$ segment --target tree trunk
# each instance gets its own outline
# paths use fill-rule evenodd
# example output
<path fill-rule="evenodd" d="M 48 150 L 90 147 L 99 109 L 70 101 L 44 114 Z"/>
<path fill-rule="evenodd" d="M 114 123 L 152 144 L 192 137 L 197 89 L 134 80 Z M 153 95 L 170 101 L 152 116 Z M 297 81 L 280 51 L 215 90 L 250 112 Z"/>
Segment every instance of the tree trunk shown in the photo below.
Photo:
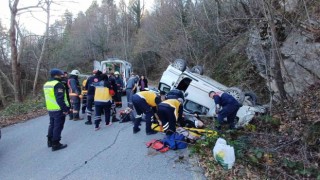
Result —
<path fill-rule="evenodd" d="M 8 76 L 0 69 L 0 73 L 1 75 L 5 80 L 11 89 L 14 91 L 15 87 L 14 86 L 11 82 Z"/>
<path fill-rule="evenodd" d="M 11 55 L 12 75 L 13 79 L 14 91 L 15 102 L 22 102 L 21 89 L 20 85 L 21 86 L 20 82 L 21 78 L 20 75 L 21 71 L 20 68 L 20 64 L 18 61 L 18 54 L 16 38 L 16 16 L 18 11 L 17 7 L 19 2 L 19 0 L 16 0 L 14 1 L 12 7 L 9 0 L 11 14 L 10 31 L 10 39 Z"/>
<path fill-rule="evenodd" d="M 34 97 L 36 95 L 36 91 L 38 80 L 39 73 L 41 64 L 42 60 L 43 62 L 44 53 L 46 48 L 47 40 L 49 35 L 49 31 L 50 15 L 50 8 L 51 2 L 52 1 L 48 0 L 45 2 L 47 6 L 46 10 L 47 14 L 46 29 L 45 35 L 44 37 L 44 41 L 43 41 L 41 53 L 39 59 L 37 63 L 36 72 L 33 87 L 33 93 Z"/>
<path fill-rule="evenodd" d="M 0 79 L 0 97 L 2 106 L 5 107 L 7 103 L 5 97 L 2 84 L 1 77 Z"/>
<path fill-rule="evenodd" d="M 265 3 L 266 7 L 264 7 L 265 13 L 265 15 L 268 21 L 269 27 L 270 25 L 271 34 L 272 38 L 271 39 L 272 47 L 271 51 L 273 51 L 272 54 L 271 58 L 270 56 L 271 63 L 270 65 L 274 67 L 272 69 L 271 67 L 271 72 L 275 79 L 276 85 L 278 89 L 280 97 L 280 101 L 282 105 L 283 103 L 283 101 L 287 98 L 286 93 L 284 86 L 283 73 L 282 74 L 281 61 L 282 61 L 280 53 L 280 46 L 277 40 L 277 35 L 275 32 L 275 25 L 274 23 L 275 19 L 273 15 L 272 8 L 271 6 L 270 8 L 270 2 L 262 2 Z"/>

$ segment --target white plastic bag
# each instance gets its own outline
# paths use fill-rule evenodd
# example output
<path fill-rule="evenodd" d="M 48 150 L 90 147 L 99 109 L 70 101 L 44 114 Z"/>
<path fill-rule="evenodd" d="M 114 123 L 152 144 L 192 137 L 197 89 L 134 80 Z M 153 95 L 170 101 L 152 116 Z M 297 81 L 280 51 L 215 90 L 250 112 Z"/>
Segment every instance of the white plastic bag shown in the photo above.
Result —
<path fill-rule="evenodd" d="M 216 161 L 220 164 L 226 169 L 231 169 L 235 162 L 235 154 L 233 146 L 227 145 L 226 140 L 225 140 L 222 138 L 218 138 L 215 145 L 213 149 L 213 155 Z"/>

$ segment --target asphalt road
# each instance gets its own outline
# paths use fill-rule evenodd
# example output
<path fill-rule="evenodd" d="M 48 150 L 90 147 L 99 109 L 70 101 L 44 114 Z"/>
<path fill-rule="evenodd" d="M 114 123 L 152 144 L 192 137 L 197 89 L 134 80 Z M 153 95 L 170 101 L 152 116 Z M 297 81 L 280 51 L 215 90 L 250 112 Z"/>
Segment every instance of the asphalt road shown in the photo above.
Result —
<path fill-rule="evenodd" d="M 99 180 L 112 179 L 136 179 L 140 180 L 149 179 L 181 179 L 185 180 L 194 179 L 204 179 L 203 172 L 198 166 L 195 159 L 189 157 L 189 152 L 187 149 L 175 151 L 171 150 L 165 153 L 160 153 L 146 147 L 145 143 L 152 139 L 161 139 L 164 135 L 160 133 L 147 136 L 145 133 L 144 123 L 142 123 L 142 131 L 134 135 L 132 129 L 133 125 L 130 122 L 126 123 L 115 123 L 108 127 L 104 126 L 98 131 L 94 131 L 94 126 L 89 126 L 84 124 L 85 121 L 73 121 L 67 120 L 62 134 L 62 138 L 61 142 L 69 145 L 66 149 L 53 152 L 46 146 L 46 137 L 49 120 L 48 116 L 43 116 L 38 118 L 21 123 L 8 127 L 2 129 L 2 138 L 0 141 L 0 180 L 18 180 L 22 179 L 43 180 L 78 179 L 76 180 L 87 179 Z M 178 156 L 184 156 L 181 161 Z"/>

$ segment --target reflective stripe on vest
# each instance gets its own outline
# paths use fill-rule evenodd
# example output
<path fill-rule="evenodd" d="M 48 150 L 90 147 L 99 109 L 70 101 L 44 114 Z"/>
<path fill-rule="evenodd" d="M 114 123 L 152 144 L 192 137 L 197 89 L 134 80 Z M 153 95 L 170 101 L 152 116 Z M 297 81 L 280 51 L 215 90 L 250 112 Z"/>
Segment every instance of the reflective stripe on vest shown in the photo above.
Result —
<path fill-rule="evenodd" d="M 68 79 L 67 83 L 69 90 L 69 94 L 70 98 L 72 96 L 79 96 L 79 95 L 73 92 L 72 87 L 70 81 L 70 79 Z"/>
<path fill-rule="evenodd" d="M 149 91 L 141 91 L 143 92 L 138 92 L 137 95 L 146 100 L 147 104 L 153 107 L 155 107 L 158 105 L 155 103 L 156 93 Z"/>
<path fill-rule="evenodd" d="M 178 116 L 179 107 L 181 103 L 176 99 L 169 99 L 162 102 L 162 103 L 166 104 L 174 108 L 175 110 L 174 114 L 175 113 L 176 120 L 178 120 L 178 118 L 179 114 Z"/>
<path fill-rule="evenodd" d="M 96 86 L 98 87 L 95 87 L 95 90 L 94 101 L 101 102 L 108 102 L 112 101 L 112 97 L 109 92 L 109 88 L 100 86 Z"/>
<path fill-rule="evenodd" d="M 54 93 L 54 89 L 55 85 L 59 83 L 59 81 L 55 80 L 51 81 L 47 81 L 49 82 L 45 83 L 43 87 L 44 91 L 45 98 L 46 102 L 46 106 L 48 111 L 57 111 L 61 110 L 61 109 L 56 100 L 56 98 Z M 69 106 L 70 106 L 68 100 L 67 101 L 66 91 L 64 94 L 64 100 L 66 105 Z"/>

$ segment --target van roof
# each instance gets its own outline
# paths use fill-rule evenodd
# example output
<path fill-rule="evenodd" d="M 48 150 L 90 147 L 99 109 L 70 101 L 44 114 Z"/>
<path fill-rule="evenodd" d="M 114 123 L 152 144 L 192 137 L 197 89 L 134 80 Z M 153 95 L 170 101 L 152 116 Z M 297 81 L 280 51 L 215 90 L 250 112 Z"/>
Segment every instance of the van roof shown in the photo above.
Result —
<path fill-rule="evenodd" d="M 118 59 L 119 58 L 109 58 L 100 62 L 102 63 L 100 64 L 109 63 L 123 63 L 127 65 L 131 65 L 132 64 L 127 61 Z"/>

